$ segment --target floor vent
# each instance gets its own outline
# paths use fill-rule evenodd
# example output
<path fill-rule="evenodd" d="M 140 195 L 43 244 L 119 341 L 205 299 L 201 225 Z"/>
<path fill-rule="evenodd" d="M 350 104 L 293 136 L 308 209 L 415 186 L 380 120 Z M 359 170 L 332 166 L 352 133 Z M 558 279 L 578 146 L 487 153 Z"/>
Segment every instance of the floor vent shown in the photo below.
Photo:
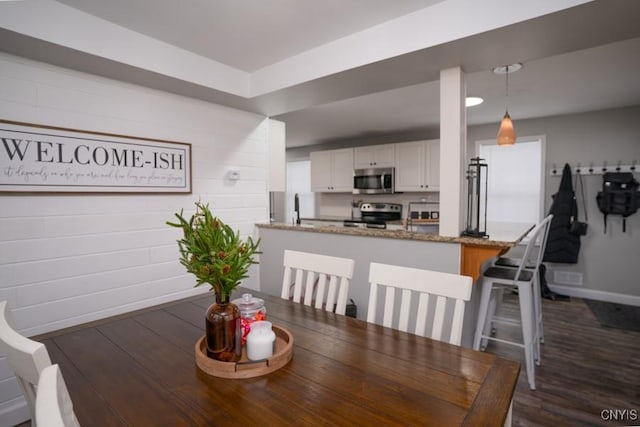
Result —
<path fill-rule="evenodd" d="M 554 284 L 560 284 L 578 286 L 583 286 L 583 274 L 579 272 L 559 271 L 554 271 Z"/>

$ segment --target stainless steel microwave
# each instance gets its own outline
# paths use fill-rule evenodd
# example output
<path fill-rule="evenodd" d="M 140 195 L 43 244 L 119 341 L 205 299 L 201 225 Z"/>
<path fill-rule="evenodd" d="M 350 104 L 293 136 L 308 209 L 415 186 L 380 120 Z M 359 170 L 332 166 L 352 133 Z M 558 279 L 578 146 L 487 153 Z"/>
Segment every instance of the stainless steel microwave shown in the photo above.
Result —
<path fill-rule="evenodd" d="M 395 177 L 395 168 L 369 168 L 367 169 L 358 169 L 354 170 L 354 177 L 353 194 L 389 194 L 394 193 Z"/>

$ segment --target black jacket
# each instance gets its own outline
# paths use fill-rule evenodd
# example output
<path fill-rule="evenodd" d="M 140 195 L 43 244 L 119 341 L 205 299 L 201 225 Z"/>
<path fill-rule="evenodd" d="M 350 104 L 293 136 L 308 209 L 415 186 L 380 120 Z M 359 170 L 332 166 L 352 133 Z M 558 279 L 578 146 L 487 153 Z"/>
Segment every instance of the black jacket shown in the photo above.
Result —
<path fill-rule="evenodd" d="M 572 183 L 571 170 L 569 165 L 565 164 L 558 192 L 553 195 L 553 201 L 549 213 L 554 215 L 551 222 L 546 248 L 543 261 L 548 262 L 573 264 L 577 263 L 581 244 L 579 236 L 570 233 L 571 219 L 578 216 L 576 201 Z"/>

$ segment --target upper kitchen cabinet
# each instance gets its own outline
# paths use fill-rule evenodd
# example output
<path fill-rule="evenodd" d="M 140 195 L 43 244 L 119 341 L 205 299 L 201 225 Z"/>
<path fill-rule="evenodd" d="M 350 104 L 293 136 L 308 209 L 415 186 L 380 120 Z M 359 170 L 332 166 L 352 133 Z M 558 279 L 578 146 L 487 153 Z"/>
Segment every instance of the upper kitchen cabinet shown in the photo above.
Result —
<path fill-rule="evenodd" d="M 354 169 L 362 169 L 374 167 L 395 167 L 395 144 L 384 144 L 384 145 L 357 147 L 354 150 Z"/>
<path fill-rule="evenodd" d="M 310 152 L 311 168 L 311 191 L 316 192 L 352 192 L 353 188 L 354 150 L 353 148 L 344 149 Z"/>
<path fill-rule="evenodd" d="M 419 141 L 395 144 L 396 152 L 396 160 L 395 191 L 402 192 L 439 191 L 440 157 L 440 144 L 439 140 L 426 140 L 424 141 Z"/>

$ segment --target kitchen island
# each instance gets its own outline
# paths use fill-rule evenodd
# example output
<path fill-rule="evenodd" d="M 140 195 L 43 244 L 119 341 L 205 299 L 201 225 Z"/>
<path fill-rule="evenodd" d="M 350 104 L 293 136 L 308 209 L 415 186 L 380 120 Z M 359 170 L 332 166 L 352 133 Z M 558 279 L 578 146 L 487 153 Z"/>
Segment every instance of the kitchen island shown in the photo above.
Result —
<path fill-rule="evenodd" d="M 371 261 L 466 275 L 477 278 L 487 260 L 517 245 L 531 228 L 531 224 L 494 224 L 489 230 L 491 238 L 451 237 L 400 230 L 387 230 L 330 226 L 293 225 L 280 223 L 257 224 L 258 234 L 261 239 L 260 272 L 260 290 L 272 295 L 280 296 L 283 273 L 283 254 L 286 249 L 350 258 L 356 262 L 348 297 L 357 304 L 357 318 L 366 319 L 366 310 L 369 294 L 368 272 Z M 474 285 L 471 304 L 467 304 L 463 334 L 463 345 L 470 346 L 474 328 L 478 291 Z"/>

